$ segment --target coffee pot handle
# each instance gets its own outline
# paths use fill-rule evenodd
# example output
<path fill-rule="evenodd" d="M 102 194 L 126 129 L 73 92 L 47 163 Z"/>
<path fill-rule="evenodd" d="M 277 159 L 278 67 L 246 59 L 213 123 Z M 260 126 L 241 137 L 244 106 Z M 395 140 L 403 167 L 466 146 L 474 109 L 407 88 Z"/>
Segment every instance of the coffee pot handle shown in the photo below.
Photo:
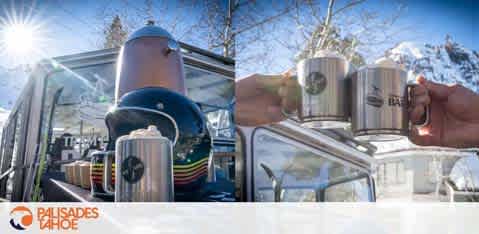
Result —
<path fill-rule="evenodd" d="M 114 194 L 114 191 L 109 188 L 112 186 L 110 186 L 112 179 L 112 172 L 114 164 L 113 159 L 114 154 L 113 152 L 115 151 L 110 151 L 105 153 L 104 162 L 104 171 L 103 188 L 106 193 L 110 194 Z"/>
<path fill-rule="evenodd" d="M 422 119 L 424 119 L 424 122 L 420 124 L 414 124 L 415 127 L 422 127 L 427 126 L 430 122 L 430 106 L 429 104 L 425 106 L 425 113 Z M 411 100 L 410 95 L 411 97 L 411 90 L 415 87 L 419 85 L 417 84 L 407 84 L 406 88 L 407 88 L 406 102 L 408 106 L 411 104 Z"/>

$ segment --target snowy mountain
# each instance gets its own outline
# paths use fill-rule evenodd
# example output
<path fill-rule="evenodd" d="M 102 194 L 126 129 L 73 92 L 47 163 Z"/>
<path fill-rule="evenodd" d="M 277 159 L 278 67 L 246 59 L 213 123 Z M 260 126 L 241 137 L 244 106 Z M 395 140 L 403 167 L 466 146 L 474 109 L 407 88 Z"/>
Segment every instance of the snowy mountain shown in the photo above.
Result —
<path fill-rule="evenodd" d="M 405 67 L 408 71 L 408 79 L 415 80 L 416 75 L 423 74 L 427 79 L 446 84 L 450 84 L 459 83 L 479 94 L 479 56 L 478 52 L 466 48 L 448 38 L 443 45 L 438 45 L 422 44 L 411 42 L 401 42 L 397 46 L 386 51 L 385 55 Z M 389 142 L 373 142 L 378 148 L 377 153 L 386 152 L 394 150 L 410 148 L 415 146 L 407 139 L 403 139 L 399 141 Z"/>
<path fill-rule="evenodd" d="M 24 66 L 20 66 L 13 68 L 6 68 L 0 66 L 0 108 L 4 109 L 9 110 L 13 107 L 18 96 L 22 90 L 27 81 L 28 73 L 29 68 Z"/>
<path fill-rule="evenodd" d="M 443 45 L 420 44 L 411 42 L 403 42 L 386 52 L 386 56 L 392 59 L 406 68 L 409 71 L 408 78 L 414 80 L 417 74 L 424 74 L 426 78 L 441 83 L 448 84 L 459 83 L 469 88 L 479 94 L 479 52 L 468 49 L 453 41 L 448 37 Z"/>

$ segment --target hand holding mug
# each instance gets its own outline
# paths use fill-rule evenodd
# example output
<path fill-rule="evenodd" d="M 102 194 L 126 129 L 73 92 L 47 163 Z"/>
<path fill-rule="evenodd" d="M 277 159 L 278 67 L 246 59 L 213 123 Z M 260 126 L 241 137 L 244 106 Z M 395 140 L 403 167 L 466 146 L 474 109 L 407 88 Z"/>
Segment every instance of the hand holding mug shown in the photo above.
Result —
<path fill-rule="evenodd" d="M 296 96 L 298 87 L 296 80 L 292 78 L 291 72 L 289 69 L 287 72 L 277 75 L 271 75 L 253 74 L 237 81 L 235 86 L 236 104 L 236 123 L 245 126 L 255 126 L 279 122 L 286 119 L 285 113 L 292 112 L 297 109 L 297 100 L 300 99 Z"/>
<path fill-rule="evenodd" d="M 420 122 L 425 110 L 426 105 L 430 104 L 430 123 L 426 126 L 415 129 L 411 134 L 410 138 L 413 143 L 423 146 L 440 146 L 461 148 L 474 147 L 479 147 L 479 95 L 468 89 L 460 85 L 455 85 L 449 86 L 426 80 L 423 76 L 417 78 L 419 85 L 413 89 L 413 99 L 412 106 L 409 110 L 409 117 L 414 124 Z"/>

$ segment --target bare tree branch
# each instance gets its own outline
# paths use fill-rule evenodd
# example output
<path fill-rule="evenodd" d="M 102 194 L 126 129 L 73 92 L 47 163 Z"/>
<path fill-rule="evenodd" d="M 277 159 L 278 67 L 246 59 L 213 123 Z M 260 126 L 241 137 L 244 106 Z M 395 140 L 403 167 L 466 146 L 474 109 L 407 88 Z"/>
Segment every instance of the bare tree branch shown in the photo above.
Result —
<path fill-rule="evenodd" d="M 321 36 L 316 47 L 320 49 L 324 49 L 325 47 L 326 41 L 329 35 L 331 23 L 331 21 L 333 14 L 333 8 L 335 0 L 329 0 L 326 19 L 321 31 L 320 36 Z"/>
<path fill-rule="evenodd" d="M 278 14 L 267 18 L 253 24 L 245 26 L 245 27 L 233 32 L 233 35 L 241 34 L 242 33 L 252 29 L 253 28 L 257 27 L 270 22 L 288 13 L 291 9 L 292 8 L 288 8 Z"/>
<path fill-rule="evenodd" d="M 358 1 L 354 1 L 350 2 L 344 6 L 336 10 L 333 14 L 333 16 L 336 15 L 341 12 L 349 8 L 352 8 L 354 6 L 365 2 L 365 0 L 356 0 Z"/>

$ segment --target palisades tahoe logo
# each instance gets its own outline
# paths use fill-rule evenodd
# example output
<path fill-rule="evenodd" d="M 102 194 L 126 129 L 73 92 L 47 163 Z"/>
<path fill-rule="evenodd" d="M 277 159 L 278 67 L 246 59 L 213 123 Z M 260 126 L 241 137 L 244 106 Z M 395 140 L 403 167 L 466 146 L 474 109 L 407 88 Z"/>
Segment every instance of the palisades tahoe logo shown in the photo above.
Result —
<path fill-rule="evenodd" d="M 99 211 L 97 207 L 38 207 L 33 211 L 37 211 L 34 214 L 31 209 L 24 206 L 16 206 L 10 213 L 10 225 L 15 229 L 20 231 L 25 230 L 33 224 L 34 218 L 40 230 L 65 231 L 78 230 L 80 220 L 94 220 L 99 218 Z"/>
<path fill-rule="evenodd" d="M 33 215 L 31 211 L 27 207 L 23 206 L 18 206 L 11 210 L 10 215 L 11 218 L 9 222 L 12 227 L 17 230 L 24 230 L 32 224 L 33 220 Z"/>

